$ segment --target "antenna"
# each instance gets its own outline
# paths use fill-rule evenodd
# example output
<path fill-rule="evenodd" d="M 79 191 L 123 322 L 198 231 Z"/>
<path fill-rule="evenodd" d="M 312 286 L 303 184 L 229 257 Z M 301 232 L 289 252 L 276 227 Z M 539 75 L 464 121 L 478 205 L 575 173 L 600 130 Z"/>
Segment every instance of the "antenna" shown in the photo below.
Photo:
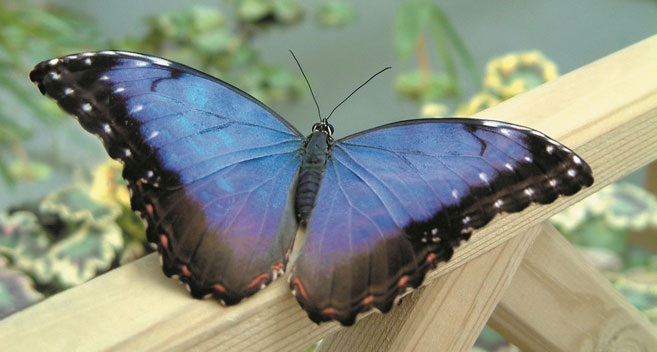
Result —
<path fill-rule="evenodd" d="M 363 83 L 360 85 L 338 104 L 335 107 L 328 116 L 328 117 L 323 120 L 327 121 L 336 110 L 339 107 L 346 101 L 361 88 L 374 78 L 385 71 L 392 68 L 389 66 L 379 71 L 373 75 Z M 295 55 L 292 50 L 289 50 L 300 70 L 309 88 L 312 97 L 316 105 L 320 122 L 322 122 L 321 111 L 318 103 L 311 86 L 303 69 Z"/>
<path fill-rule="evenodd" d="M 391 67 L 386 67 L 373 75 L 367 80 L 359 86 L 350 94 L 333 109 L 326 119 L 327 120 L 328 120 L 336 109 L 340 106 L 361 88 L 378 75 L 389 69 L 391 69 Z"/>
<path fill-rule="evenodd" d="M 316 105 L 320 121 L 320 123 L 322 119 L 321 116 L 320 108 L 316 98 L 314 94 L 310 84 L 305 73 L 302 68 L 302 67 L 299 62 L 292 50 L 289 50 L 291 54 L 296 62 L 308 86 L 313 99 Z"/>

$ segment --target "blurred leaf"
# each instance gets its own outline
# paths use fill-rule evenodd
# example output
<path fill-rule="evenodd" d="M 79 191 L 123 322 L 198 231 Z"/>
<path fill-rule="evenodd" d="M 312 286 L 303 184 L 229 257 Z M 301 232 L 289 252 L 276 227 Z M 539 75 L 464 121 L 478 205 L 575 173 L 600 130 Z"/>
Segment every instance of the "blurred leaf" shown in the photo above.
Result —
<path fill-rule="evenodd" d="M 396 89 L 399 94 L 412 99 L 425 102 L 438 100 L 446 95 L 453 93 L 455 88 L 451 79 L 446 75 L 431 75 L 427 78 L 423 76 L 422 72 L 418 71 L 412 71 L 398 76 L 396 82 Z"/>
<path fill-rule="evenodd" d="M 425 27 L 431 13 L 432 2 L 428 0 L 409 0 L 403 2 L 396 14 L 395 23 L 395 46 L 397 54 L 401 61 L 405 61 L 413 51 L 422 32 Z"/>
<path fill-rule="evenodd" d="M 447 16 L 442 9 L 437 6 L 433 6 L 432 8 L 436 26 L 437 24 L 436 32 L 444 33 L 446 37 L 450 40 L 471 76 L 472 82 L 480 82 L 481 78 L 476 67 L 474 60 L 467 49 L 465 45 L 449 21 Z M 438 30 L 438 26 L 441 30 Z"/>
<path fill-rule="evenodd" d="M 438 53 L 444 66 L 448 76 L 453 83 L 457 87 L 457 91 L 460 95 L 460 84 L 458 80 L 456 68 L 450 52 L 448 44 L 445 40 L 446 32 L 441 22 L 437 19 L 431 21 L 431 27 L 433 31 L 433 37 L 435 41 Z"/>
<path fill-rule="evenodd" d="M 356 21 L 358 16 L 352 5 L 350 3 L 341 1 L 325 1 L 319 5 L 316 11 L 315 16 L 316 21 L 323 27 L 343 27 Z"/>
<path fill-rule="evenodd" d="M 42 294 L 35 290 L 33 281 L 21 272 L 11 269 L 5 259 L 0 257 L 0 319 L 39 301 L 44 298 Z"/>
<path fill-rule="evenodd" d="M 274 17 L 282 24 L 289 25 L 297 22 L 302 19 L 303 15 L 303 9 L 299 4 L 297 0 L 273 0 L 274 7 L 273 9 Z"/>
<path fill-rule="evenodd" d="M 35 181 L 42 181 L 50 178 L 53 172 L 52 168 L 47 164 L 35 161 L 27 161 L 15 160 L 10 164 L 9 169 L 13 179 L 17 179 Z"/>
<path fill-rule="evenodd" d="M 264 18 L 272 12 L 273 7 L 273 3 L 268 0 L 240 0 L 238 6 L 237 13 L 241 20 L 249 22 L 256 22 Z"/>
<path fill-rule="evenodd" d="M 622 253 L 627 249 L 626 232 L 621 229 L 615 228 L 603 221 L 599 220 L 589 220 L 579 228 L 573 236 L 569 236 L 569 240 L 573 243 L 578 245 L 587 247 L 604 248 L 614 251 L 616 253 Z"/>
<path fill-rule="evenodd" d="M 91 279 L 100 273 L 109 269 L 123 245 L 123 240 L 120 229 L 115 223 L 110 223 L 100 226 L 86 221 L 71 235 L 53 246 L 48 257 L 55 275 L 56 282 L 62 287 L 73 287 Z"/>
<path fill-rule="evenodd" d="M 40 211 L 46 214 L 52 214 L 69 223 L 77 223 L 86 222 L 95 223 L 103 226 L 114 222 L 121 212 L 117 204 L 101 203 L 91 198 L 90 194 L 85 190 L 77 185 L 48 195 L 41 204 Z"/>
<path fill-rule="evenodd" d="M 0 254 L 6 257 L 12 262 L 14 267 L 27 271 L 31 271 L 34 266 L 34 262 L 35 258 L 43 257 L 47 252 L 51 242 L 47 234 L 41 227 L 35 214 L 24 211 L 19 211 L 10 215 L 4 212 L 0 212 Z"/>

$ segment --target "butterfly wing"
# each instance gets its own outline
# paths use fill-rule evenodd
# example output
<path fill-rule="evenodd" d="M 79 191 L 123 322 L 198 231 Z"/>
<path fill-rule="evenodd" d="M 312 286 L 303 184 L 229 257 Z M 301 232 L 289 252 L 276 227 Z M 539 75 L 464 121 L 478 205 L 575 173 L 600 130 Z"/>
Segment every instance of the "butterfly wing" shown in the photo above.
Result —
<path fill-rule="evenodd" d="M 163 260 L 163 269 L 168 276 L 178 275 L 195 297 L 211 295 L 229 306 L 254 293 L 283 273 L 298 225 L 294 216 L 292 188 L 300 162 L 301 134 L 275 113 L 258 101 L 226 83 L 185 66 L 159 58 L 128 52 L 103 51 L 66 56 L 39 63 L 29 75 L 42 93 L 53 99 L 67 112 L 75 116 L 83 127 L 100 138 L 110 156 L 125 164 L 123 175 L 131 192 L 131 208 L 143 216 L 148 225 L 147 234 L 149 240 L 157 245 Z"/>
<path fill-rule="evenodd" d="M 306 241 L 292 270 L 290 285 L 297 299 L 315 322 L 335 320 L 350 326 L 359 312 L 375 308 L 383 312 L 390 310 L 395 298 L 420 285 L 427 271 L 439 262 L 449 260 L 460 242 L 469 238 L 472 231 L 485 225 L 498 213 L 520 211 L 533 202 L 544 204 L 551 203 L 560 195 L 571 195 L 594 182 L 589 166 L 570 150 L 539 132 L 520 126 L 499 122 L 470 119 L 426 119 L 408 121 L 384 126 L 344 138 L 334 144 L 314 210 L 308 225 Z"/>

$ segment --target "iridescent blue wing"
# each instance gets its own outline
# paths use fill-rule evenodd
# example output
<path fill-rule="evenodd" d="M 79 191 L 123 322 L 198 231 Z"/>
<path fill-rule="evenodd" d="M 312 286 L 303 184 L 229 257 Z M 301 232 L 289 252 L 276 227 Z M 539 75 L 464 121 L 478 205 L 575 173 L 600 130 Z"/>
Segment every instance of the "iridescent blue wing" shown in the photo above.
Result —
<path fill-rule="evenodd" d="M 123 175 L 130 189 L 132 208 L 143 216 L 148 225 L 148 239 L 157 245 L 163 260 L 163 269 L 167 275 L 178 275 L 195 297 L 211 295 L 225 304 L 234 304 L 265 286 L 284 271 L 298 224 L 294 216 L 292 187 L 299 167 L 303 136 L 275 113 L 258 101 L 226 83 L 185 66 L 159 58 L 127 52 L 103 51 L 61 57 L 38 64 L 29 76 L 42 93 L 55 100 L 67 112 L 75 116 L 83 127 L 100 138 L 110 156 L 123 162 L 125 166 Z"/>
<path fill-rule="evenodd" d="M 346 325 L 352 324 L 358 313 L 375 307 L 383 312 L 389 311 L 396 298 L 421 284 L 427 271 L 439 262 L 450 260 L 455 247 L 470 237 L 472 231 L 485 225 L 498 213 L 520 211 L 533 202 L 544 204 L 551 203 L 560 195 L 571 195 L 593 182 L 591 170 L 574 152 L 539 132 L 520 126 L 499 122 L 470 119 L 427 119 L 408 121 L 387 125 L 344 138 L 335 143 L 307 230 L 307 238 L 290 276 L 290 285 L 298 300 L 313 321 L 337 320 Z"/>

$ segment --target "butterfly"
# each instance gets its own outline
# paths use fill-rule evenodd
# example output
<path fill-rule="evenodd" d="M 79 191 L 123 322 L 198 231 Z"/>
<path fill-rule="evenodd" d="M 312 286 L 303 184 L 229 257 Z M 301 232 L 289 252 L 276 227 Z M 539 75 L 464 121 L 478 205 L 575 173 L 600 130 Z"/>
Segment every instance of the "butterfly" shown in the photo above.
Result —
<path fill-rule="evenodd" d="M 306 237 L 288 277 L 292 293 L 314 323 L 333 320 L 352 326 L 358 314 L 375 308 L 385 313 L 407 292 L 421 284 L 427 271 L 450 259 L 456 247 L 499 213 L 520 211 L 533 203 L 550 204 L 560 195 L 571 195 L 594 182 L 590 167 L 571 150 L 536 130 L 508 123 L 465 118 L 415 119 L 385 125 L 333 140 L 333 126 L 321 117 L 307 137 L 267 106 L 232 85 L 181 64 L 157 57 L 122 51 L 100 51 L 70 55 L 41 62 L 29 74 L 42 93 L 56 101 L 62 109 L 76 118 L 83 128 L 99 137 L 110 157 L 124 162 L 123 176 L 131 193 L 131 206 L 147 223 L 147 239 L 157 247 L 166 276 L 178 276 L 195 298 L 212 297 L 228 307 L 261 290 L 286 271 L 298 226 L 305 226 Z"/>

